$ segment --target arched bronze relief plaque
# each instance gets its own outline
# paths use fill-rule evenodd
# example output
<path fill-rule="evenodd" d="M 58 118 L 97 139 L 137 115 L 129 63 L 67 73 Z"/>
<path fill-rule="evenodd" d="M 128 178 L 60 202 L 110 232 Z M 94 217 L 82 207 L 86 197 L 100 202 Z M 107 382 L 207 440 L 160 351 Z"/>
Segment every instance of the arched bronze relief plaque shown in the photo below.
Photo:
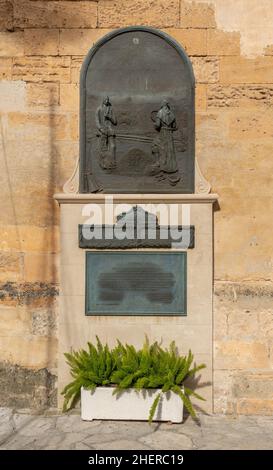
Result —
<path fill-rule="evenodd" d="M 191 65 L 183 49 L 167 35 L 154 29 L 142 27 L 132 27 L 118 30 L 107 35 L 92 48 L 86 58 L 81 71 L 81 125 L 80 142 L 81 146 L 80 191 L 86 193 L 100 191 L 107 193 L 194 193 L 194 79 Z"/>

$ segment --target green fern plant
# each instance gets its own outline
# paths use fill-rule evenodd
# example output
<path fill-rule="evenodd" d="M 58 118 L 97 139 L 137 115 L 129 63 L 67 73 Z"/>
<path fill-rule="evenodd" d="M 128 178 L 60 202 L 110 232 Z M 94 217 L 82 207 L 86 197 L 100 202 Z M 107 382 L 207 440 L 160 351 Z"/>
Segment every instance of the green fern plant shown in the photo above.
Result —
<path fill-rule="evenodd" d="M 96 346 L 89 342 L 87 351 L 83 349 L 69 353 L 65 353 L 65 356 L 70 369 L 71 374 L 74 380 L 66 386 L 62 392 L 64 398 L 63 411 L 66 411 L 73 407 L 80 398 L 81 387 L 94 391 L 97 386 L 109 386 L 111 383 L 111 376 L 113 372 L 118 366 L 117 362 L 119 355 L 115 350 L 110 351 L 107 345 L 102 345 L 98 337 L 97 337 L 97 344 Z M 120 349 L 121 345 L 114 349 Z"/>
<path fill-rule="evenodd" d="M 129 388 L 134 388 L 138 391 L 145 389 L 157 389 L 161 390 L 156 396 L 149 412 L 149 422 L 152 422 L 163 394 L 171 391 L 180 397 L 185 407 L 193 418 L 197 417 L 191 401 L 193 396 L 203 401 L 205 399 L 188 387 L 184 386 L 184 381 L 206 366 L 202 364 L 198 365 L 193 364 L 194 357 L 190 350 L 186 356 L 179 355 L 174 342 L 165 350 L 156 342 L 150 345 L 147 337 L 142 348 L 138 350 L 133 346 L 118 341 L 116 347 L 110 350 L 107 344 L 103 346 L 97 336 L 97 345 L 88 343 L 88 350 L 74 351 L 65 355 L 74 380 L 63 389 L 64 400 L 64 411 L 73 407 L 79 398 L 81 387 L 94 391 L 97 386 L 114 386 L 113 394 L 120 393 Z"/>

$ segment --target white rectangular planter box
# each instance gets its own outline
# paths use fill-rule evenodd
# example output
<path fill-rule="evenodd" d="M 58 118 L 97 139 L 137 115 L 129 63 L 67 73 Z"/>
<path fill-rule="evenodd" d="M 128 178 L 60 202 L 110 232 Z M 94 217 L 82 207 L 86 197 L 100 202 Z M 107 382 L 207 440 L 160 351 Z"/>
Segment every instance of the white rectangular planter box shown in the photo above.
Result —
<path fill-rule="evenodd" d="M 113 387 L 97 387 L 93 393 L 89 390 L 81 388 L 81 416 L 83 420 L 91 421 L 95 419 L 104 420 L 148 420 L 150 408 L 156 396 L 160 390 L 145 390 L 138 392 L 133 389 L 124 390 L 120 395 L 113 395 Z M 154 421 L 170 421 L 174 423 L 181 423 L 183 420 L 183 403 L 180 397 L 176 394 L 172 392 L 168 392 L 167 394 L 163 394 L 154 417 Z"/>

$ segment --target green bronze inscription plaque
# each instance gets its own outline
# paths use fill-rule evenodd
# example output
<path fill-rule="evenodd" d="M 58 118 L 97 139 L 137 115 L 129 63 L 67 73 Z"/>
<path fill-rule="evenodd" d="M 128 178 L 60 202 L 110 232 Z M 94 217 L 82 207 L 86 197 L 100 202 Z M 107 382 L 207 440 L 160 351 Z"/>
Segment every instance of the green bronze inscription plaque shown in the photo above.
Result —
<path fill-rule="evenodd" d="M 186 315 L 187 267 L 187 252 L 149 252 L 145 251 L 139 252 L 107 252 L 87 251 L 86 256 L 86 315 L 159 315 L 163 316 Z"/>

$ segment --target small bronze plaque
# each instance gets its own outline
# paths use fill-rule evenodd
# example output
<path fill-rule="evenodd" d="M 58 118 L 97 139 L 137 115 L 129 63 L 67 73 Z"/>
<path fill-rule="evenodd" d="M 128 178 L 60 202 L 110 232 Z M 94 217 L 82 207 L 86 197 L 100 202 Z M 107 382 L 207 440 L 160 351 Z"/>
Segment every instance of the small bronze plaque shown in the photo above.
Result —
<path fill-rule="evenodd" d="M 186 268 L 187 252 L 102 252 L 86 252 L 86 315 L 186 315 Z"/>
<path fill-rule="evenodd" d="M 79 236 L 79 248 L 100 249 L 125 249 L 148 248 L 166 248 L 189 249 L 194 248 L 195 227 L 190 225 L 186 226 L 179 225 L 175 227 L 169 226 L 160 226 L 158 223 L 158 218 L 153 214 L 143 210 L 140 206 L 135 206 L 127 212 L 124 212 L 117 216 L 117 220 L 115 225 L 93 225 L 81 224 L 78 226 Z"/>

